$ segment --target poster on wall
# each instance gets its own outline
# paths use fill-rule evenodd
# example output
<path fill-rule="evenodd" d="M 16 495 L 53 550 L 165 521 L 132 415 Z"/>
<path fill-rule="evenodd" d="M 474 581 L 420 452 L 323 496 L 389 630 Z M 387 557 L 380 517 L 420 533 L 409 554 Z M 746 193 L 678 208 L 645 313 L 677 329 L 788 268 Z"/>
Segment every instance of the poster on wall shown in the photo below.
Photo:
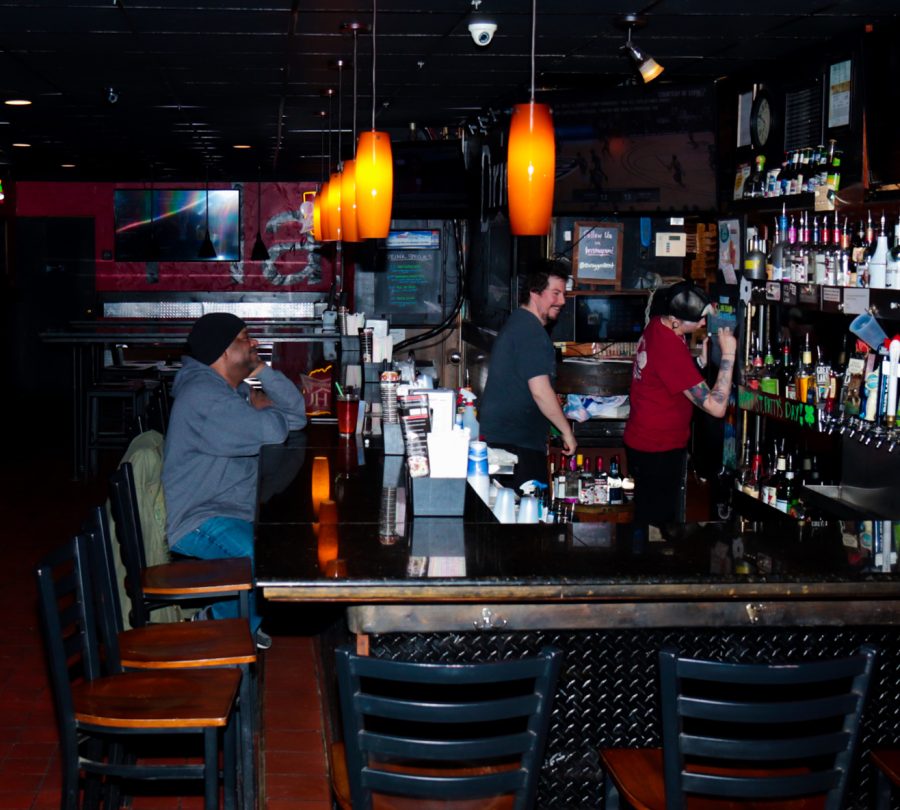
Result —
<path fill-rule="evenodd" d="M 718 221 L 719 251 L 718 269 L 722 272 L 725 282 L 730 285 L 737 284 L 737 279 L 740 266 L 741 253 L 740 244 L 740 222 L 736 219 L 726 219 Z"/>
<path fill-rule="evenodd" d="M 594 211 L 615 211 L 714 210 L 716 201 L 716 151 L 713 89 L 703 86 L 660 86 L 614 88 L 594 102 L 554 103 L 554 122 L 557 140 L 557 177 L 554 210 L 559 213 L 588 213 Z"/>

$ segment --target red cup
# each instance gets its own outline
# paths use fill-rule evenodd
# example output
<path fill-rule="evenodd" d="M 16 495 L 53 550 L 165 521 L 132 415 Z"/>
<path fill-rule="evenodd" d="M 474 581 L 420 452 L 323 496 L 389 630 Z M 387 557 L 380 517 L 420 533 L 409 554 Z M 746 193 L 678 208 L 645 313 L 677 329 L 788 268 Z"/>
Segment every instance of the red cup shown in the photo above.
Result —
<path fill-rule="evenodd" d="M 344 395 L 338 395 L 336 404 L 338 428 L 340 435 L 345 436 L 355 435 L 358 416 L 359 402 L 359 396 L 356 394 L 346 394 Z"/>

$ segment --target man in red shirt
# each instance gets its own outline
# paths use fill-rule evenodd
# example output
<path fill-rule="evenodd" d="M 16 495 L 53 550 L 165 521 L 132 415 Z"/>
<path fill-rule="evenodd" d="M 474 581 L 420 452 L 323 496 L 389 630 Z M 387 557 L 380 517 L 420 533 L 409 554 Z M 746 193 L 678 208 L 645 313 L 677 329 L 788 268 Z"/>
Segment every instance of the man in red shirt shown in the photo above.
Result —
<path fill-rule="evenodd" d="M 630 398 L 630 414 L 624 435 L 629 473 L 635 480 L 635 523 L 658 525 L 683 519 L 682 488 L 685 477 L 687 450 L 693 405 L 719 418 L 725 415 L 731 385 L 737 341 L 729 329 L 720 329 L 717 334 L 722 358 L 717 378 L 712 389 L 708 387 L 692 357 L 685 337 L 703 327 L 711 307 L 705 294 L 690 282 L 682 282 L 656 292 L 651 309 L 653 313 L 638 343 L 634 364 Z"/>

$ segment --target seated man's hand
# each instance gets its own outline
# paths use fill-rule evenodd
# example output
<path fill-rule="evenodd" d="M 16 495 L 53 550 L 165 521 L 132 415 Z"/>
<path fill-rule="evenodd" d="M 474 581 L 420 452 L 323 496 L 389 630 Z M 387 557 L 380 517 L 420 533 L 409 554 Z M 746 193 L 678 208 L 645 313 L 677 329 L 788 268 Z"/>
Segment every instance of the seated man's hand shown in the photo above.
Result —
<path fill-rule="evenodd" d="M 273 402 L 265 393 L 262 389 L 252 388 L 250 392 L 250 404 L 257 409 L 261 409 L 274 406 Z"/>

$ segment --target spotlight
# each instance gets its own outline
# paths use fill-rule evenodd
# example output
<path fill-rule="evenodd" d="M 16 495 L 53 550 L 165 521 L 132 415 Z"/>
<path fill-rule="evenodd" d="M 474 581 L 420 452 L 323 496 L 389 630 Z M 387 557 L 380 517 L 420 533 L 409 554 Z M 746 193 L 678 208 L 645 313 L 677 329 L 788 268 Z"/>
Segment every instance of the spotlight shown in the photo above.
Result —
<path fill-rule="evenodd" d="M 620 48 L 626 52 L 633 61 L 645 84 L 650 82 L 659 76 L 665 69 L 653 57 L 639 49 L 632 41 L 632 30 L 637 27 L 643 27 L 646 23 L 646 18 L 637 14 L 625 14 L 616 22 L 627 29 L 627 42 Z"/>

